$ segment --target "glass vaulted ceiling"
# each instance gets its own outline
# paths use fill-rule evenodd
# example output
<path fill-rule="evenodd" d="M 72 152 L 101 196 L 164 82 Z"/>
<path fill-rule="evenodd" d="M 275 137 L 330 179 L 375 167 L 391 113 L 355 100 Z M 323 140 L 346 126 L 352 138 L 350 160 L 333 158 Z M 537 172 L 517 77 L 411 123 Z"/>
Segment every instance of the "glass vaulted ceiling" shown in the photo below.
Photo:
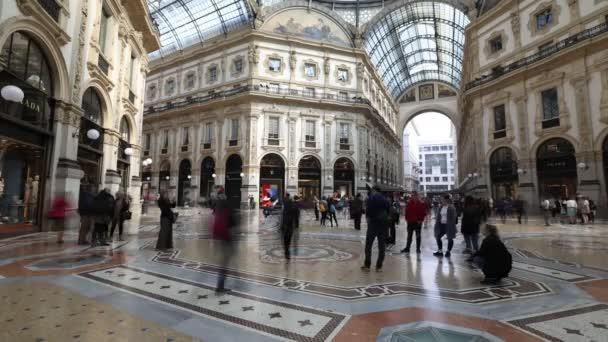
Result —
<path fill-rule="evenodd" d="M 149 55 L 150 59 L 154 59 L 188 47 L 197 43 L 203 42 L 218 35 L 225 34 L 234 29 L 249 23 L 250 14 L 245 0 L 148 0 L 149 11 L 159 30 L 161 42 L 161 49 Z"/>
<path fill-rule="evenodd" d="M 445 3 L 434 1 L 412 1 L 390 12 L 383 17 L 374 21 L 365 34 L 364 47 L 392 96 L 396 99 L 407 89 L 417 83 L 429 81 L 439 81 L 444 82 L 458 89 L 460 81 L 464 41 L 464 28 L 470 21 L 463 12 Z"/>

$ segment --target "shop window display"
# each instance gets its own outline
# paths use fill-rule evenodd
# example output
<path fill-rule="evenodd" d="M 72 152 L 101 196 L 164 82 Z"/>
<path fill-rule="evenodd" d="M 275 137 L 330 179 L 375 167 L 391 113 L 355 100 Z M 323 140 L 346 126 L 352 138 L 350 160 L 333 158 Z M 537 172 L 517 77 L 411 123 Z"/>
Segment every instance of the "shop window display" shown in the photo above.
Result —
<path fill-rule="evenodd" d="M 0 141 L 0 224 L 5 225 L 36 225 L 38 220 L 38 208 L 41 186 L 41 176 L 43 169 L 43 161 L 44 150 L 41 148 L 24 144 L 8 139 L 2 138 Z"/>

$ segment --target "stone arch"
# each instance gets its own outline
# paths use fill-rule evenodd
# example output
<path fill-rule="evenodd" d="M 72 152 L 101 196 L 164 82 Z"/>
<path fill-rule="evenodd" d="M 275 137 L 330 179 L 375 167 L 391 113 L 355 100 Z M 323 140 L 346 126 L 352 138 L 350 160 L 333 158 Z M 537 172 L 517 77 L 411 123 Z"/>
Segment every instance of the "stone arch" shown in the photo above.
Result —
<path fill-rule="evenodd" d="M 452 123 L 455 127 L 455 131 L 459 133 L 460 121 L 457 112 L 440 103 L 430 103 L 421 107 L 417 106 L 410 111 L 403 113 L 400 110 L 400 116 L 398 128 L 398 132 L 401 132 L 401 137 L 408 123 L 415 117 L 422 114 L 430 112 L 436 112 L 444 115 L 449 118 Z"/>
<path fill-rule="evenodd" d="M 262 154 L 257 163 L 258 167 L 261 163 L 261 162 L 264 158 L 265 157 L 271 154 L 274 154 L 278 156 L 282 159 L 284 164 L 284 168 L 287 168 L 288 164 L 286 156 L 285 157 L 282 153 L 275 151 L 269 151 L 269 152 Z M 224 162 L 225 164 L 225 159 Z"/>
<path fill-rule="evenodd" d="M 83 95 L 89 88 L 93 88 L 97 93 L 101 99 L 102 109 L 102 128 L 112 128 L 112 122 L 111 118 L 113 111 L 112 106 L 112 102 L 110 96 L 107 91 L 99 80 L 95 78 L 91 78 L 86 82 L 81 90 L 80 98 L 82 99 Z"/>
<path fill-rule="evenodd" d="M 42 24 L 31 17 L 16 16 L 5 20 L 0 26 L 0 47 L 4 45 L 12 33 L 19 31 L 23 32 L 27 34 L 36 41 L 49 61 L 49 67 L 53 73 L 53 97 L 58 100 L 66 102 L 74 102 L 70 100 L 71 94 L 70 79 L 66 64 L 61 50 L 57 45 L 56 40 Z M 79 103 L 82 97 L 79 97 L 76 102 Z"/>
<path fill-rule="evenodd" d="M 494 152 L 501 148 L 510 148 L 513 153 L 516 160 L 519 161 L 521 157 L 521 153 L 517 147 L 513 145 L 509 144 L 501 144 L 491 148 L 486 154 L 484 161 L 489 164 L 491 156 Z"/>
<path fill-rule="evenodd" d="M 542 139 L 538 139 L 531 147 L 529 151 L 529 158 L 536 161 L 537 157 L 538 149 L 547 141 L 554 138 L 561 138 L 571 143 L 575 151 L 575 155 L 579 151 L 579 147 L 578 140 L 567 134 L 553 134 L 542 137 Z"/>
<path fill-rule="evenodd" d="M 280 2 L 264 8 L 262 10 L 262 15 L 257 17 L 263 21 L 261 24 L 256 24 L 256 28 L 261 29 L 269 20 L 286 11 L 297 9 L 304 9 L 308 11 L 313 11 L 318 13 L 337 25 L 349 39 L 348 42 L 351 48 L 355 46 L 353 39 L 356 35 L 356 28 L 351 24 L 347 22 L 330 9 L 326 7 L 313 2 L 297 0 L 289 0 L 291 1 Z M 306 39 L 313 39 L 311 38 L 303 38 Z"/>
<path fill-rule="evenodd" d="M 301 160 L 307 157 L 314 157 L 319 163 L 321 170 L 323 170 L 323 166 L 324 167 L 322 158 L 318 155 L 314 153 L 305 153 L 307 154 L 303 154 L 297 161 L 296 165 L 300 165 Z"/>
<path fill-rule="evenodd" d="M 118 132 L 120 132 L 120 124 L 122 119 L 125 118 L 128 124 L 129 130 L 129 139 L 128 144 L 132 144 L 136 143 L 139 138 L 135 136 L 136 129 L 136 125 L 134 119 L 128 114 L 126 113 L 124 114 L 118 118 Z"/>
<path fill-rule="evenodd" d="M 223 167 L 221 168 L 225 168 L 227 162 L 230 157 L 234 155 L 238 155 L 241 159 L 243 163 L 243 167 L 245 164 L 245 159 L 241 152 L 230 152 L 232 153 L 227 153 L 222 157 L 220 165 Z M 206 156 L 202 158 L 201 157 L 201 162 L 203 161 Z M 261 158 L 260 161 L 261 163 Z M 218 165 L 217 163 L 216 166 Z"/>
<path fill-rule="evenodd" d="M 331 165 L 330 164 L 332 171 L 335 167 L 336 162 L 340 159 L 348 159 L 353 165 L 353 170 L 355 170 L 355 172 L 358 168 L 357 164 L 353 158 L 349 156 L 342 155 L 338 155 L 332 160 Z"/>

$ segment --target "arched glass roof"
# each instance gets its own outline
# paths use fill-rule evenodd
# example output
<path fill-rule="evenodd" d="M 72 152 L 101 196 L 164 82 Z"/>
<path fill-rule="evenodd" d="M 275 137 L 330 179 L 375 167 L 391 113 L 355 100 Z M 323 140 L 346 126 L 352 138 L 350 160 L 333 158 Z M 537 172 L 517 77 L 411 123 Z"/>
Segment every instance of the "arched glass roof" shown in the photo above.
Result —
<path fill-rule="evenodd" d="M 159 30 L 161 43 L 161 49 L 148 55 L 150 59 L 161 57 L 195 44 L 203 42 L 218 35 L 225 34 L 234 29 L 250 23 L 250 13 L 246 0 L 148 0 L 149 10 L 153 19 Z"/>
<path fill-rule="evenodd" d="M 464 28 L 470 21 L 463 12 L 446 3 L 426 0 L 406 3 L 374 21 L 367 30 L 364 37 L 364 47 L 392 96 L 396 99 L 406 90 L 414 84 L 429 81 L 439 81 L 444 82 L 458 89 L 460 82 L 464 43 Z"/>

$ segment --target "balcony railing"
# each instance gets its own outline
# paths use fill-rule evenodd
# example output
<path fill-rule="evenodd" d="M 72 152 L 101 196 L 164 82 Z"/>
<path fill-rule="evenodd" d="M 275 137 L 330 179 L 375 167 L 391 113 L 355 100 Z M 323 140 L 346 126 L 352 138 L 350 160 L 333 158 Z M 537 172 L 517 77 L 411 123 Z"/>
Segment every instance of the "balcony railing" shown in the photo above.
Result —
<path fill-rule="evenodd" d="M 494 137 L 494 139 L 498 139 L 505 138 L 506 136 L 506 132 L 503 128 L 503 130 L 497 131 L 495 131 L 493 135 Z"/>
<path fill-rule="evenodd" d="M 246 85 L 222 91 L 217 91 L 211 94 L 187 97 L 182 100 L 176 100 L 170 103 L 164 105 L 147 108 L 144 114 L 151 114 L 173 109 L 181 108 L 196 104 L 204 103 L 218 99 L 224 99 L 229 97 L 247 93 L 287 96 L 325 100 L 329 100 L 343 103 L 356 104 L 363 104 L 371 106 L 371 102 L 367 99 L 362 97 L 355 97 L 349 98 L 339 97 L 335 94 L 331 93 L 316 92 L 312 95 L 309 91 L 300 89 L 276 88 L 268 87 L 257 85 Z"/>
<path fill-rule="evenodd" d="M 188 152 L 189 148 L 189 145 L 182 145 L 181 148 L 181 152 Z"/>
<path fill-rule="evenodd" d="M 238 146 L 238 139 L 229 139 L 228 142 L 228 146 L 232 147 L 233 146 Z"/>
<path fill-rule="evenodd" d="M 202 149 L 206 150 L 211 149 L 212 145 L 212 142 L 205 142 L 201 143 L 201 145 Z"/>
<path fill-rule="evenodd" d="M 607 22 L 582 31 L 570 37 L 564 39 L 551 46 L 549 46 L 534 54 L 516 61 L 503 67 L 501 66 L 494 68 L 491 74 L 483 76 L 465 85 L 465 91 L 495 80 L 507 74 L 530 65 L 554 55 L 563 50 L 576 45 L 582 42 L 587 41 L 601 34 L 608 32 L 608 24 Z"/>
<path fill-rule="evenodd" d="M 557 118 L 547 119 L 542 121 L 542 128 L 545 129 L 549 128 L 554 127 L 560 126 L 560 121 L 559 117 L 555 117 Z"/>
<path fill-rule="evenodd" d="M 281 146 L 282 144 L 282 139 L 272 137 L 268 137 L 263 139 L 263 144 L 267 146 Z"/>
<path fill-rule="evenodd" d="M 306 140 L 301 142 L 304 148 L 311 148 L 316 149 L 319 142 L 312 140 Z"/>
<path fill-rule="evenodd" d="M 38 2 L 43 9 L 57 22 L 59 22 L 60 9 L 60 5 L 58 4 L 56 0 L 38 0 Z"/>
<path fill-rule="evenodd" d="M 100 54 L 99 53 L 98 61 L 98 65 L 102 72 L 107 76 L 108 76 L 109 72 L 109 62 Z"/>

